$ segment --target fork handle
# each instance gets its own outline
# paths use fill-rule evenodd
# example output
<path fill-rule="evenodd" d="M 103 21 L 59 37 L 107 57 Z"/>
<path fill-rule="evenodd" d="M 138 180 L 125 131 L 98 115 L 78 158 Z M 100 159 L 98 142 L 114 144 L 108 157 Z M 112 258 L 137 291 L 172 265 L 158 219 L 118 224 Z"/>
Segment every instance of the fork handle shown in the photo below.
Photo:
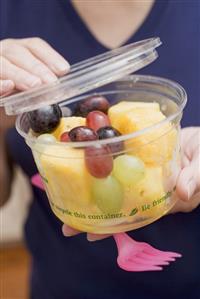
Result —
<path fill-rule="evenodd" d="M 130 237 L 129 236 L 127 233 L 116 233 L 118 234 L 114 234 L 113 237 L 117 245 L 118 250 L 119 252 L 121 248 L 126 246 L 127 242 L 128 242 L 132 241 L 130 242 L 135 243 L 137 242 Z"/>
<path fill-rule="evenodd" d="M 41 176 L 40 177 L 39 173 L 35 174 L 35 175 L 31 177 L 31 181 L 32 185 L 37 187 L 38 188 L 42 190 L 44 190 L 44 187 Z"/>

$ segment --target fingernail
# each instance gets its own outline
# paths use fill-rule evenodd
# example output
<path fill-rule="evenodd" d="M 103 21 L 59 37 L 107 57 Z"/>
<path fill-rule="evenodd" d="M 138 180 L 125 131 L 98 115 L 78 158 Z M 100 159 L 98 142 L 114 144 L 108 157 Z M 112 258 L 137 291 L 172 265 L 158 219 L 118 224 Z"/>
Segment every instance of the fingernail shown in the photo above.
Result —
<path fill-rule="evenodd" d="M 77 233 L 73 233 L 69 231 L 65 231 L 67 230 L 63 231 L 63 235 L 66 237 L 71 237 L 77 235 Z"/>
<path fill-rule="evenodd" d="M 94 234 L 90 235 L 92 234 L 88 234 L 87 236 L 87 240 L 91 242 L 102 240 L 110 236 L 109 234 L 105 234 L 101 235 L 100 233 L 100 235 Z"/>
<path fill-rule="evenodd" d="M 44 79 L 42 79 L 44 83 L 52 83 L 56 81 L 57 79 L 57 78 L 54 74 L 50 73 L 48 73 L 42 78 Z"/>
<path fill-rule="evenodd" d="M 80 232 L 78 231 L 77 231 L 65 225 L 62 227 L 62 232 L 64 236 L 69 237 L 76 235 Z"/>
<path fill-rule="evenodd" d="M 191 179 L 188 183 L 187 188 L 188 200 L 192 197 L 195 191 L 196 185 L 194 179 Z"/>
<path fill-rule="evenodd" d="M 61 75 L 67 73 L 69 71 L 70 67 L 69 63 L 67 61 L 59 62 L 61 61 L 57 62 L 56 63 L 54 66 L 56 68 L 56 72 L 57 70 Z"/>
<path fill-rule="evenodd" d="M 64 236 L 66 237 L 70 237 L 76 235 L 75 233 L 73 234 L 69 232 L 65 232 L 67 231 L 63 232 Z"/>
<path fill-rule="evenodd" d="M 93 241 L 99 240 L 95 238 L 90 236 L 87 236 L 87 240 L 90 242 L 95 242 Z"/>
<path fill-rule="evenodd" d="M 71 230 L 70 230 L 64 226 L 62 226 L 62 232 L 64 236 L 69 237 L 71 236 Z"/>
<path fill-rule="evenodd" d="M 1 89 L 5 91 L 4 92 L 10 91 L 9 90 L 14 88 L 14 84 L 13 81 L 9 80 L 3 80 L 1 83 Z"/>
<path fill-rule="evenodd" d="M 31 77 L 27 77 L 25 81 L 25 84 L 29 87 L 35 87 L 40 86 L 42 82 L 41 82 L 40 78 Z"/>

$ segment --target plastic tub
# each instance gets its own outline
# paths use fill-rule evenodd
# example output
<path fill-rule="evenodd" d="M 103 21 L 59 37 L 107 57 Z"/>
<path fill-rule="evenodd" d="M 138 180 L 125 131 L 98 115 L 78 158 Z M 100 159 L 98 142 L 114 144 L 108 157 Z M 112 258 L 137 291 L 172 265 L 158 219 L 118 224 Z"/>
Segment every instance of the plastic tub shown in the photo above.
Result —
<path fill-rule="evenodd" d="M 121 122 L 122 131 L 126 126 L 126 133 L 129 126 L 132 133 L 109 139 L 83 142 L 56 143 L 38 142 L 37 138 L 31 135 L 26 112 L 18 116 L 16 124 L 17 130 L 25 139 L 32 151 L 39 171 L 43 180 L 45 188 L 52 210 L 61 221 L 78 230 L 94 233 L 116 233 L 136 229 L 153 222 L 168 212 L 173 206 L 177 200 L 176 191 L 176 182 L 180 169 L 180 123 L 183 109 L 186 103 L 186 94 L 183 88 L 175 82 L 156 77 L 132 75 L 108 84 L 86 95 L 70 99 L 59 105 L 68 107 L 73 110 L 75 104 L 89 95 L 98 94 L 104 95 L 112 105 L 123 101 L 130 102 L 146 102 L 151 103 L 148 109 L 143 109 L 140 104 L 136 104 L 137 113 L 132 116 L 143 120 L 143 127 L 133 132 L 131 125 L 131 113 L 128 120 L 123 118 L 129 108 L 122 106 L 118 111 L 118 116 Z M 96 178 L 88 170 L 87 164 L 99 163 L 103 165 L 110 163 L 112 169 L 106 178 Z M 113 154 L 110 152 L 93 151 L 89 149 L 116 146 L 123 141 L 124 149 Z M 148 125 L 147 120 L 154 117 L 154 109 L 160 110 L 167 118 L 159 119 L 155 125 Z M 131 163 L 136 163 L 140 162 L 138 168 L 139 177 L 134 175 L 131 169 Z M 126 165 L 127 172 L 123 169 L 124 156 Z M 122 170 L 119 169 L 122 162 Z"/>

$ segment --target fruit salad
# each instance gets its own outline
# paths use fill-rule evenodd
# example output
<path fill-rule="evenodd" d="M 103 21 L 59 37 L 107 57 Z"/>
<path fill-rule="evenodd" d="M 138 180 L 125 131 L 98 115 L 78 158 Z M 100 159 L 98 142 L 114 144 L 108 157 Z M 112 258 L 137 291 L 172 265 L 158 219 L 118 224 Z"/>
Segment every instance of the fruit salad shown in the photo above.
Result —
<path fill-rule="evenodd" d="M 97 233 L 113 233 L 137 228 L 152 222 L 166 213 L 171 208 L 175 201 L 175 179 L 174 175 L 177 171 L 178 160 L 177 129 L 166 118 L 157 102 L 137 102 L 122 100 L 111 105 L 107 98 L 102 95 L 94 95 L 79 102 L 72 110 L 53 105 L 27 113 L 30 124 L 30 134 L 37 139 L 32 149 L 35 160 L 46 190 L 52 210 L 63 222 L 79 230 Z"/>

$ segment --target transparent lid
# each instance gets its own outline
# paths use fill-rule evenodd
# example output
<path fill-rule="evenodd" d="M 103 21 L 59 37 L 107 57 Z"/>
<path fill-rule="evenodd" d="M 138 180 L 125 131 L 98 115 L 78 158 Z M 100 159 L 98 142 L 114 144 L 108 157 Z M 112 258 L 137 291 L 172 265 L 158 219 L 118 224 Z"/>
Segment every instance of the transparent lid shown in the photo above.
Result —
<path fill-rule="evenodd" d="M 46 105 L 58 103 L 73 97 L 107 84 L 121 78 L 138 70 L 149 64 L 156 59 L 158 55 L 155 48 L 162 44 L 159 38 L 152 38 L 124 46 L 120 48 L 109 51 L 105 53 L 83 61 L 71 66 L 70 72 L 53 83 L 43 85 L 40 87 L 35 88 L 6 97 L 0 99 L 0 106 L 4 106 L 5 110 L 8 115 L 18 114 L 29 111 L 34 110 Z"/>

